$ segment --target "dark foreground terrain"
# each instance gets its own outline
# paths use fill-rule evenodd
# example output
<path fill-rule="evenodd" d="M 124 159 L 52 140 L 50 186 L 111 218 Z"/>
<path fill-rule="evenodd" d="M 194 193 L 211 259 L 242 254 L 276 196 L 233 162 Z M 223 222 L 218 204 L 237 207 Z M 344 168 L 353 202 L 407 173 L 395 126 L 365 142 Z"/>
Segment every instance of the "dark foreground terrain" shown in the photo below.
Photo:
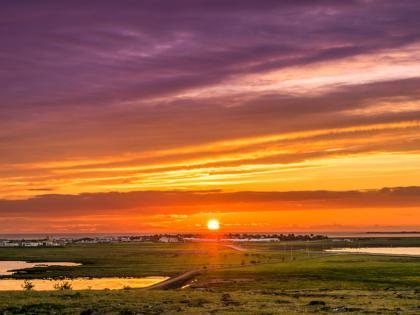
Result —
<path fill-rule="evenodd" d="M 57 261 L 71 261 L 84 263 L 79 267 L 53 267 L 33 269 L 24 274 L 17 274 L 16 278 L 31 278 L 135 276 L 174 276 L 190 271 L 198 271 L 187 287 L 167 289 L 134 289 L 94 291 L 77 291 L 69 290 L 46 292 L 29 291 L 0 293 L 0 314 L 300 314 L 304 313 L 347 314 L 420 314 L 420 258 L 326 253 L 321 250 L 333 247 L 348 247 L 350 243 L 323 240 L 306 242 L 290 242 L 240 245 L 240 248 L 230 248 L 220 244 L 167 244 L 143 243 L 78 245 L 59 248 L 0 248 L 0 260 Z M 369 239 L 352 242 L 351 246 L 419 246 L 420 238 Z"/>

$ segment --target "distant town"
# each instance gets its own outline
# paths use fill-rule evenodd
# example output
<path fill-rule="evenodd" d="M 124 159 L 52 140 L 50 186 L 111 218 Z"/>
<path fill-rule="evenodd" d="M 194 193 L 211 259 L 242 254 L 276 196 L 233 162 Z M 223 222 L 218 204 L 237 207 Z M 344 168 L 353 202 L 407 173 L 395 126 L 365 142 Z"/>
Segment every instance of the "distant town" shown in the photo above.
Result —
<path fill-rule="evenodd" d="M 269 242 L 292 241 L 300 241 L 321 240 L 329 238 L 324 235 L 320 235 L 310 234 L 306 235 L 296 234 L 260 234 L 238 233 L 231 234 L 208 236 L 197 234 L 156 234 L 152 235 L 120 236 L 111 236 L 73 237 L 53 237 L 49 236 L 43 239 L 0 239 L 0 247 L 58 247 L 73 244 L 87 244 L 110 243 L 141 242 L 181 243 L 186 242 Z"/>

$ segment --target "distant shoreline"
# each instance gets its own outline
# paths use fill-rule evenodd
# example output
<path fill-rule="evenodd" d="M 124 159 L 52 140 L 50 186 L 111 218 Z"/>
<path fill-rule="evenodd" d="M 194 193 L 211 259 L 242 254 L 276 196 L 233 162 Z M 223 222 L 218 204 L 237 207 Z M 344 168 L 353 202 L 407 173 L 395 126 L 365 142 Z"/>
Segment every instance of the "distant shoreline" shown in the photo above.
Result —
<path fill-rule="evenodd" d="M 371 231 L 365 232 L 367 234 L 420 234 L 420 231 L 391 231 L 389 232 L 385 231 L 377 232 Z"/>

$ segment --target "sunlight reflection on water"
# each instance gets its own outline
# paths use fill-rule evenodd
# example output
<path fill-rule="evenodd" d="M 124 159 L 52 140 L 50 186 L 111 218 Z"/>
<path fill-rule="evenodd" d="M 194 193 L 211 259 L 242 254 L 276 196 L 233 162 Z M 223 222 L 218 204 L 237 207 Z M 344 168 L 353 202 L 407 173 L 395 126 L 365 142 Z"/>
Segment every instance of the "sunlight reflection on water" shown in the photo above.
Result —
<path fill-rule="evenodd" d="M 59 266 L 73 267 L 82 265 L 80 263 L 68 262 L 36 262 L 36 263 L 21 261 L 0 261 L 0 275 L 11 275 L 16 272 L 13 270 L 18 270 L 22 269 L 38 267 Z"/>
<path fill-rule="evenodd" d="M 65 282 L 69 282 L 73 290 L 96 290 L 113 289 L 136 288 L 144 288 L 161 282 L 168 279 L 168 277 L 154 276 L 153 277 L 131 278 L 120 278 L 116 277 L 102 278 L 80 278 L 60 280 L 46 279 L 31 279 L 30 281 L 34 286 L 33 290 L 40 291 L 47 291 L 54 290 L 56 285 L 62 284 Z M 60 266 L 73 267 L 82 265 L 80 263 L 68 262 L 41 262 L 34 263 L 22 261 L 0 261 L 0 276 L 9 276 L 14 274 L 17 270 L 37 267 Z M 0 291 L 22 291 L 25 279 L 0 279 Z"/>
<path fill-rule="evenodd" d="M 347 248 L 335 249 L 325 250 L 329 252 L 354 253 L 379 254 L 392 255 L 401 255 L 420 256 L 420 247 L 385 247 L 381 248 L 379 247 L 375 248 L 374 247 L 370 248 Z"/>
<path fill-rule="evenodd" d="M 34 287 L 33 289 L 37 291 L 50 291 L 55 289 L 55 285 L 59 285 L 68 282 L 71 284 L 72 290 L 97 290 L 112 289 L 137 288 L 144 288 L 158 283 L 168 279 L 168 277 L 153 276 L 155 277 L 131 278 L 82 278 L 59 280 L 38 279 L 30 280 Z M 0 291 L 23 291 L 24 279 L 0 279 Z"/>

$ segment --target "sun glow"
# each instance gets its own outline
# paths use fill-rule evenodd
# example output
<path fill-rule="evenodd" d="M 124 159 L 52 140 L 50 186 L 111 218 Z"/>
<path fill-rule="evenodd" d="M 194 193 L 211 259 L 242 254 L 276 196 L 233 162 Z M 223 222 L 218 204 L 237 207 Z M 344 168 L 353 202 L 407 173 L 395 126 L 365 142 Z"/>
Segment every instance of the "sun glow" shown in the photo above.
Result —
<path fill-rule="evenodd" d="M 209 230 L 219 230 L 220 226 L 220 225 L 219 221 L 215 219 L 212 219 L 208 221 L 207 226 Z"/>

